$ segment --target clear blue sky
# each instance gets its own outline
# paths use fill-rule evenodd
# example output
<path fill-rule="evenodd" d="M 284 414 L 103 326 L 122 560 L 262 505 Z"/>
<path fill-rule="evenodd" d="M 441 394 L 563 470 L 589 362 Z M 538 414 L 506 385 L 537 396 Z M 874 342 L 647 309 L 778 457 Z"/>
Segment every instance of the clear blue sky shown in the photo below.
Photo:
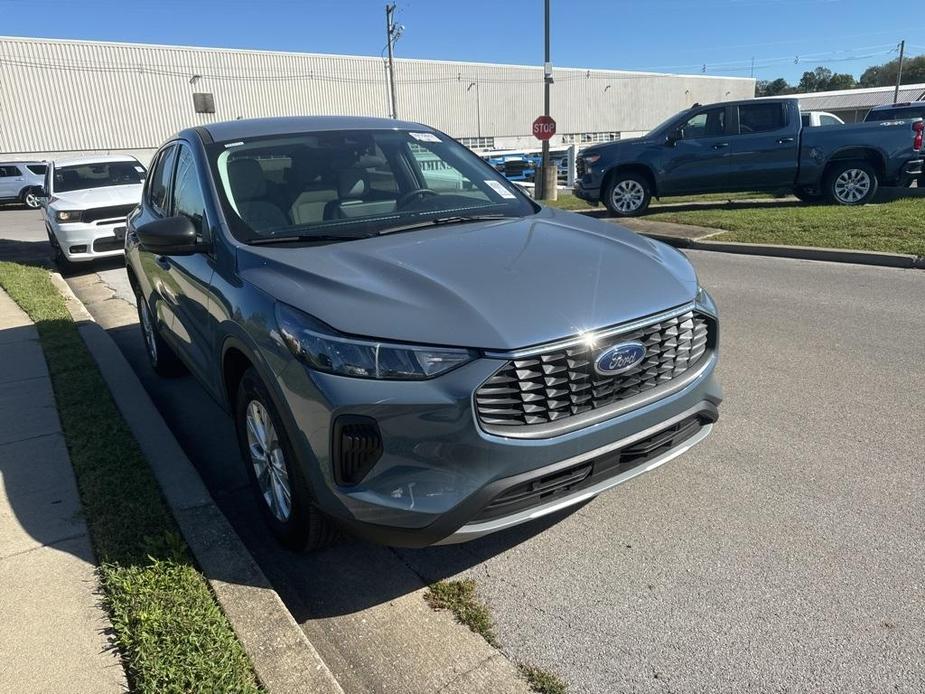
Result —
<path fill-rule="evenodd" d="M 755 75 L 764 80 L 782 76 L 795 83 L 803 71 L 824 63 L 835 71 L 859 74 L 865 67 L 896 57 L 890 50 L 905 37 L 909 54 L 925 54 L 925 17 L 918 2 L 896 3 L 878 0 L 553 0 L 553 63 L 560 66 L 658 70 L 669 72 L 701 72 L 704 63 L 708 74 L 749 75 L 751 58 L 755 57 Z M 378 55 L 384 46 L 384 0 L 0 0 L 0 35 L 66 38 L 369 55 Z M 397 46 L 397 56 L 405 57 L 531 64 L 542 63 L 542 0 L 399 0 L 398 22 L 407 27 Z"/>

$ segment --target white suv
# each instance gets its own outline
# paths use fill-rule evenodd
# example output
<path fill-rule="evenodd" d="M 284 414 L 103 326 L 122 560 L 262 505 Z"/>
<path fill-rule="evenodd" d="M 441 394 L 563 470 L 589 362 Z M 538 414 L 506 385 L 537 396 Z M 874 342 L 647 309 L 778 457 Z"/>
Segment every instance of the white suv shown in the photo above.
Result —
<path fill-rule="evenodd" d="M 125 155 L 98 155 L 55 161 L 50 164 L 46 174 L 44 190 L 44 218 L 55 261 L 62 270 L 73 270 L 73 264 L 123 254 L 126 216 L 140 201 L 146 170 L 136 158 Z"/>

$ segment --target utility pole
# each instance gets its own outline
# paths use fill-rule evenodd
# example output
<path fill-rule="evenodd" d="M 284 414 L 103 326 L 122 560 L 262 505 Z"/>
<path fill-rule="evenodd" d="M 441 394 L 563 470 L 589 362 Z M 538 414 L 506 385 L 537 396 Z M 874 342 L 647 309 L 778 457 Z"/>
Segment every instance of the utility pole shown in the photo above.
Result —
<path fill-rule="evenodd" d="M 902 40 L 899 45 L 899 61 L 897 79 L 894 94 L 894 104 L 898 102 L 900 85 L 901 84 L 904 55 L 905 40 Z"/>
<path fill-rule="evenodd" d="M 394 15 L 396 7 L 395 3 L 386 4 L 387 40 L 388 62 L 388 73 L 390 92 L 390 114 L 393 119 L 398 119 L 396 88 L 393 55 L 393 45 L 399 32 L 394 23 Z"/>
<path fill-rule="evenodd" d="M 545 15 L 544 19 L 545 29 L 544 76 L 544 113 L 545 117 L 550 117 L 550 86 L 552 82 L 552 68 L 550 52 L 550 0 L 545 0 Z M 542 173 L 541 177 L 542 189 L 541 199 L 555 200 L 557 196 L 557 172 L 554 168 L 550 174 L 551 168 L 549 150 L 549 139 L 544 139 L 542 143 Z"/>

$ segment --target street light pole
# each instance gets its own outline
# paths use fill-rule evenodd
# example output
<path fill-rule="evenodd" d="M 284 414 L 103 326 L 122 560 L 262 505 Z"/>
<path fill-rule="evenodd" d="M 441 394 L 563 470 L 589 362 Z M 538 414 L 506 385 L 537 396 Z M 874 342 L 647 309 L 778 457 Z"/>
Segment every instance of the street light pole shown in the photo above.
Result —
<path fill-rule="evenodd" d="M 898 102 L 900 85 L 901 83 L 904 55 L 905 40 L 902 40 L 899 46 L 899 59 L 897 80 L 894 92 L 894 104 Z"/>
<path fill-rule="evenodd" d="M 394 22 L 394 14 L 396 7 L 395 3 L 386 4 L 387 38 L 388 64 L 388 70 L 390 93 L 390 106 L 391 116 L 394 120 L 398 118 L 397 105 L 396 86 L 393 57 L 393 44 L 395 39 L 396 29 Z"/>

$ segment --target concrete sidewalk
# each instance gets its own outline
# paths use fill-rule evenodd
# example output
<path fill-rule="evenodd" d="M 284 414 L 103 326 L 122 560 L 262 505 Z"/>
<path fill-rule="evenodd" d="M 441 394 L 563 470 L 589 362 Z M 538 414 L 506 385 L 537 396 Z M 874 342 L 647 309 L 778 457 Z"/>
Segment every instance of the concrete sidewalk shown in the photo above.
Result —
<path fill-rule="evenodd" d="M 0 675 L 0 692 L 54 692 L 91 693 L 126 692 L 126 677 L 117 652 L 108 645 L 109 620 L 99 604 L 94 556 L 81 510 L 76 483 L 63 436 L 45 360 L 34 325 L 6 293 L 0 290 L 0 587 L 0 653 L 4 654 Z"/>

